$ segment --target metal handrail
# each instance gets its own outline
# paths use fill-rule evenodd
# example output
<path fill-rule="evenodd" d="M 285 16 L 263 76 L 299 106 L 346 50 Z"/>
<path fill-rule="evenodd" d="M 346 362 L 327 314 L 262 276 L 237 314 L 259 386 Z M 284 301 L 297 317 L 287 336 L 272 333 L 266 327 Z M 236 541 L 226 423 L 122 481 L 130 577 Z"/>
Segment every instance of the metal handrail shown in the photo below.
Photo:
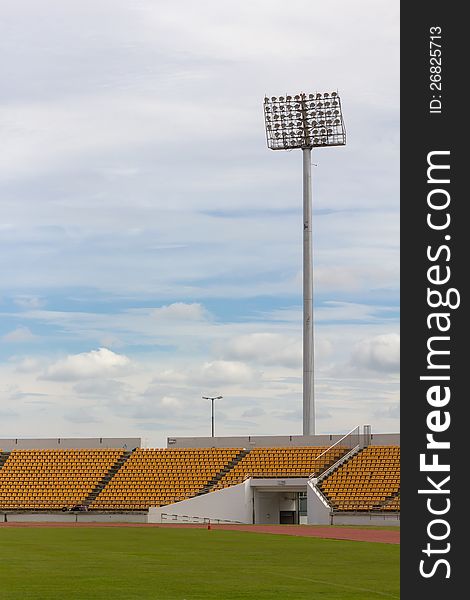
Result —
<path fill-rule="evenodd" d="M 326 450 L 319 454 L 314 460 L 316 461 L 317 460 L 327 453 L 336 446 L 340 445 L 343 440 L 344 440 L 354 432 L 357 431 L 357 435 L 359 440 L 360 432 L 360 426 L 358 425 L 352 429 L 346 434 L 333 444 Z M 355 446 L 351 445 L 350 449 L 348 450 L 352 450 L 360 444 L 356 444 Z M 309 477 L 309 479 L 311 479 L 315 477 L 315 473 L 312 473 Z"/>
<path fill-rule="evenodd" d="M 171 521 L 175 522 L 188 523 L 192 522 L 198 524 L 196 523 L 209 524 L 244 524 L 240 521 L 205 517 L 197 516 L 182 515 L 173 513 L 161 513 L 160 516 L 161 522 L 166 521 Z M 168 516 L 171 519 L 167 519 Z"/>

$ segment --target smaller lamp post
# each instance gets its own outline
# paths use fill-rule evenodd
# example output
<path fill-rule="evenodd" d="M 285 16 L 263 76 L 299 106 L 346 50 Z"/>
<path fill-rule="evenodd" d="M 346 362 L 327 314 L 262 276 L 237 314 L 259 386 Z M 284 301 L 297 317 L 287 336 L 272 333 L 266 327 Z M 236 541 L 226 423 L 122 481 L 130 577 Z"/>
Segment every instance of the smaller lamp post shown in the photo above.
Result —
<path fill-rule="evenodd" d="M 224 397 L 222 396 L 210 397 L 202 396 L 203 399 L 211 400 L 211 437 L 214 437 L 214 401 L 218 399 L 222 399 Z"/>

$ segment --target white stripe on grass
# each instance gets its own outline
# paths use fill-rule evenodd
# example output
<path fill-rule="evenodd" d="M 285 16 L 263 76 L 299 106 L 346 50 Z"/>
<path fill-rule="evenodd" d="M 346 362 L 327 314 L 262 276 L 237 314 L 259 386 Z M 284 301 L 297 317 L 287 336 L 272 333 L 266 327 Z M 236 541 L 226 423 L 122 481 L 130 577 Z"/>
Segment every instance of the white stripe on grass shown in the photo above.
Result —
<path fill-rule="evenodd" d="M 379 591 L 371 589 L 354 586 L 327 581 L 298 576 L 290 575 L 283 573 L 281 576 L 279 572 L 271 572 L 272 576 L 273 575 L 295 579 L 308 581 L 312 583 L 327 585 L 328 586 L 339 587 L 362 592 L 368 592 L 382 596 L 393 598 L 399 600 L 401 597 L 394 594 Z"/>

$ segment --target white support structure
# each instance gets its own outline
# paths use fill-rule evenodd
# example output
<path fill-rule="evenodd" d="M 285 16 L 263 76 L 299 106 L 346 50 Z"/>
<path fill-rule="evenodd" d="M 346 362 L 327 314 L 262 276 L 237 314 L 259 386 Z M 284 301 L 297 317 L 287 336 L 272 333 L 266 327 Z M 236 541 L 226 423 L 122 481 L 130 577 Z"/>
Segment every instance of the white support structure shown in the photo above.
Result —
<path fill-rule="evenodd" d="M 283 150 L 302 149 L 303 156 L 303 335 L 303 436 L 315 434 L 314 389 L 313 301 L 313 277 L 311 155 L 312 148 L 339 146 L 346 145 L 346 133 L 343 120 L 340 98 L 337 91 L 318 93 L 301 93 L 292 95 L 264 97 L 264 111 L 267 145 L 271 150 Z"/>
<path fill-rule="evenodd" d="M 303 435 L 315 435 L 314 382 L 314 335 L 313 328 L 314 324 L 313 307 L 313 255 L 312 232 L 312 197 L 311 174 L 311 148 L 302 148 L 303 158 Z"/>
<path fill-rule="evenodd" d="M 246 480 L 245 482 L 223 489 L 161 507 L 150 507 L 148 514 L 148 523 L 155 523 L 170 522 L 167 515 L 172 515 L 175 522 L 201 522 L 201 519 L 213 522 L 222 521 L 243 523 L 248 524 L 253 523 L 253 493 L 250 486 L 250 481 Z"/>
<path fill-rule="evenodd" d="M 317 524 L 315 525 L 323 524 L 328 525 L 332 523 L 332 510 L 326 499 L 316 486 L 316 479 L 310 479 L 307 484 L 307 520 L 308 524 Z"/>

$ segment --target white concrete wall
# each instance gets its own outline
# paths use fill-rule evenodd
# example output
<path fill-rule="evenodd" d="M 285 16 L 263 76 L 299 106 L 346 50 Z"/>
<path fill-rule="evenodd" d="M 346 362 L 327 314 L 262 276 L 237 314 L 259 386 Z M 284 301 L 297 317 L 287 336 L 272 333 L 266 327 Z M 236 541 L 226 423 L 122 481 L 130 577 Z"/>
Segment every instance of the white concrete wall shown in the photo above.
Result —
<path fill-rule="evenodd" d="M 219 448 L 230 447 L 243 448 L 250 449 L 256 447 L 277 447 L 281 446 L 286 447 L 313 446 L 321 445 L 324 446 L 330 446 L 341 439 L 344 435 L 330 434 L 319 434 L 321 435 L 303 436 L 298 435 L 286 436 L 262 436 L 212 437 L 167 437 L 167 448 L 198 448 L 215 447 Z M 400 433 L 373 433 L 371 437 L 371 445 L 400 445 Z"/>
<path fill-rule="evenodd" d="M 250 449 L 256 447 L 291 447 L 321 445 L 329 446 L 338 441 L 343 435 L 329 434 L 309 436 L 250 436 L 228 437 L 203 437 L 167 438 L 167 448 L 176 448 L 239 447 Z M 8 438 L 0 439 L 0 449 L 7 451 L 18 449 L 49 449 L 112 448 L 125 448 L 131 450 L 137 447 L 142 447 L 142 438 L 126 438 L 31 438 L 27 439 L 15 438 Z M 400 433 L 372 433 L 371 440 L 371 445 L 400 445 Z"/>
<path fill-rule="evenodd" d="M 400 445 L 400 433 L 383 433 L 385 434 L 377 433 L 371 433 L 371 446 L 378 445 Z"/>
<path fill-rule="evenodd" d="M 305 477 L 300 477 L 296 478 L 292 477 L 293 478 L 253 478 L 249 479 L 251 487 L 258 488 L 262 491 L 288 492 L 299 491 L 305 491 L 308 479 Z"/>
<path fill-rule="evenodd" d="M 282 491 L 281 493 L 277 488 L 275 491 L 264 491 L 265 488 L 254 488 L 254 494 L 255 524 L 280 524 L 280 511 L 295 511 L 297 507 L 295 492 Z"/>
<path fill-rule="evenodd" d="M 280 524 L 280 494 L 275 492 L 265 492 L 256 490 L 254 496 L 255 524 Z"/>
<path fill-rule="evenodd" d="M 96 513 L 93 511 L 88 512 L 78 513 L 76 515 L 78 523 L 103 523 L 107 522 L 120 523 L 148 523 L 148 513 L 122 513 L 118 514 L 110 513 Z"/>
<path fill-rule="evenodd" d="M 0 516 L 0 520 L 4 522 L 39 522 L 37 523 L 46 522 L 65 522 L 69 523 L 76 522 L 75 514 L 63 512 L 65 513 L 4 513 Z"/>
<path fill-rule="evenodd" d="M 147 523 L 147 513 L 97 513 L 93 512 L 83 513 L 62 513 L 58 512 L 50 513 L 0 513 L 0 522 L 18 522 L 45 523 L 49 522 L 58 523 L 73 523 L 78 522 L 87 523 L 101 523 L 105 522 L 124 523 Z"/>
<path fill-rule="evenodd" d="M 294 511 L 297 509 L 296 494 L 292 493 L 284 493 L 279 495 L 279 507 L 280 511 Z"/>
<path fill-rule="evenodd" d="M 212 492 L 186 500 L 162 507 L 150 507 L 148 517 L 148 523 L 170 522 L 168 518 L 162 519 L 162 514 L 183 517 L 196 520 L 205 519 L 234 521 L 244 523 L 253 523 L 253 494 L 248 479 L 246 482 L 224 489 Z"/>
<path fill-rule="evenodd" d="M 124 448 L 130 450 L 141 446 L 141 438 L 126 438 L 38 438 L 22 439 L 20 438 L 0 439 L 0 448 L 4 451 L 11 451 L 17 449 L 72 449 L 105 448 Z"/>
<path fill-rule="evenodd" d="M 400 526 L 400 514 L 398 513 L 390 514 L 385 512 L 381 513 L 367 513 L 363 514 L 359 513 L 345 513 L 337 513 L 333 515 L 332 522 L 333 525 L 363 525 L 386 526 Z"/>
<path fill-rule="evenodd" d="M 85 513 L 0 513 L 0 522 L 47 522 L 70 523 L 79 522 L 83 523 L 92 522 L 100 523 L 104 522 L 125 523 L 135 523 L 160 522 L 160 520 L 150 519 L 150 510 L 148 515 L 144 513 L 97 513 L 93 512 Z M 357 525 L 396 526 L 400 526 L 400 514 L 378 513 L 368 514 L 354 513 L 335 513 L 331 518 L 324 513 L 323 519 L 313 516 L 311 510 L 305 523 L 312 524 Z M 243 522 L 252 523 L 252 519 Z"/>
<path fill-rule="evenodd" d="M 313 481 L 309 481 L 307 485 L 307 523 L 319 525 L 322 524 L 331 524 L 331 516 L 330 518 L 331 509 L 327 502 L 316 488 Z"/>

